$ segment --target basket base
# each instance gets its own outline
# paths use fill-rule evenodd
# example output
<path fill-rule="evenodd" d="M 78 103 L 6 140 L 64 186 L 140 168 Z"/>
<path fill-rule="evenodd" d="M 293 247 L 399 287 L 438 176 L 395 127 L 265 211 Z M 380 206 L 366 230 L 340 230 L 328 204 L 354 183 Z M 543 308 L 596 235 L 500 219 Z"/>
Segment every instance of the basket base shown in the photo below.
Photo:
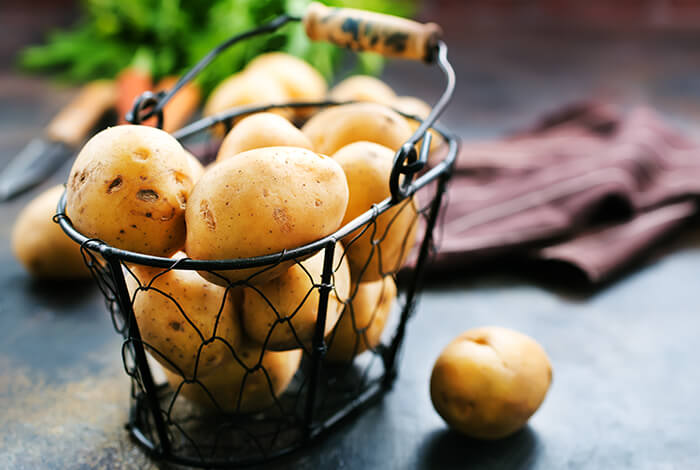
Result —
<path fill-rule="evenodd" d="M 129 421 L 126 427 L 135 443 L 141 447 L 150 457 L 157 461 L 200 468 L 240 468 L 263 463 L 282 457 L 311 446 L 326 436 L 341 424 L 358 415 L 362 411 L 378 403 L 393 384 L 395 374 L 391 374 L 391 380 L 377 380 L 365 389 L 362 393 L 328 416 L 322 421 L 314 422 L 309 429 L 304 429 L 300 422 L 290 423 L 293 425 L 281 433 L 286 435 L 281 438 L 280 433 L 275 433 L 272 440 L 291 440 L 291 444 L 278 446 L 271 450 L 263 452 L 261 448 L 257 449 L 257 453 L 254 457 L 238 458 L 234 456 L 227 458 L 220 455 L 205 455 L 198 449 L 196 457 L 177 454 L 170 449 L 162 449 L 160 445 L 148 436 L 152 434 L 153 424 L 149 419 L 149 409 L 144 397 L 139 395 L 132 404 Z M 163 386 L 160 391 L 165 393 L 167 387 Z"/>

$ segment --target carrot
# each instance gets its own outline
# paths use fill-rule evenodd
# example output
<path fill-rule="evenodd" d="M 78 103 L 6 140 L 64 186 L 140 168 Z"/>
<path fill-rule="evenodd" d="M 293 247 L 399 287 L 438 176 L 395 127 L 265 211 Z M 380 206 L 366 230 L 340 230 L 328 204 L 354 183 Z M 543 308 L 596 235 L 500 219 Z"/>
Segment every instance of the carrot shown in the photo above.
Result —
<path fill-rule="evenodd" d="M 163 112 L 164 123 L 162 128 L 167 132 L 172 132 L 182 127 L 196 111 L 199 105 L 201 98 L 201 93 L 199 88 L 195 83 L 191 82 L 182 87 L 164 107 Z M 172 76 L 161 79 L 156 87 L 156 91 L 169 91 L 177 82 L 180 77 Z"/>
<path fill-rule="evenodd" d="M 135 99 L 144 92 L 152 89 L 152 80 L 150 74 L 142 67 L 131 66 L 122 70 L 116 79 L 117 91 L 117 99 L 116 108 L 118 119 L 120 124 L 126 123 L 125 115 L 132 109 Z M 143 124 L 155 125 L 156 121 L 154 117 Z"/>

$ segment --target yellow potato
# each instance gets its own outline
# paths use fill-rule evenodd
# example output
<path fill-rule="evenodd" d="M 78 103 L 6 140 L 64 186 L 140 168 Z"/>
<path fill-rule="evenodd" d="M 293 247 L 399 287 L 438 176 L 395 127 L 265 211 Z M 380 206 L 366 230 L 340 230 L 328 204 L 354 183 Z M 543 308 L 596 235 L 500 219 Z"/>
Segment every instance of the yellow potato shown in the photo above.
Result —
<path fill-rule="evenodd" d="M 260 72 L 277 80 L 285 90 L 291 101 L 304 102 L 324 100 L 327 90 L 327 84 L 322 75 L 312 66 L 300 58 L 282 52 L 270 52 L 259 56 L 247 65 L 246 71 L 255 72 Z M 291 110 L 296 117 L 306 117 L 313 112 L 313 108 L 297 108 Z"/>
<path fill-rule="evenodd" d="M 261 344 L 266 343 L 269 350 L 286 350 L 304 347 L 310 350 L 315 331 L 319 300 L 319 289 L 314 288 L 314 284 L 320 284 L 323 268 L 324 252 L 322 251 L 300 263 L 304 266 L 293 264 L 284 274 L 266 283 L 259 285 L 256 289 L 248 288 L 244 290 L 242 312 L 243 327 L 250 338 Z M 346 259 L 343 255 L 342 247 L 339 243 L 335 248 L 333 266 L 335 270 L 333 277 L 334 288 L 329 295 L 324 334 L 329 333 L 335 325 L 343 308 L 343 301 L 348 298 L 350 287 L 350 274 Z M 290 320 L 275 324 L 281 318 L 288 318 Z"/>
<path fill-rule="evenodd" d="M 231 76 L 219 84 L 211 93 L 202 111 L 205 116 L 210 116 L 238 107 L 243 107 L 272 104 L 281 104 L 289 101 L 289 97 L 282 84 L 273 78 L 261 73 L 248 73 L 244 71 Z M 288 108 L 277 108 L 269 111 L 287 117 L 292 116 Z M 223 136 L 224 129 L 222 124 L 211 129 L 215 134 Z"/>
<path fill-rule="evenodd" d="M 378 281 L 354 284 L 351 289 L 352 300 L 342 313 L 333 333 L 328 338 L 329 345 L 325 360 L 332 362 L 349 362 L 357 355 L 369 349 L 375 348 L 379 343 L 396 295 L 396 286 L 392 277 L 388 276 Z"/>
<path fill-rule="evenodd" d="M 204 172 L 204 167 L 198 158 L 185 149 L 186 154 L 189 162 L 189 173 L 193 181 L 193 185 L 199 179 Z"/>
<path fill-rule="evenodd" d="M 330 156 L 344 146 L 357 141 L 368 141 L 378 143 L 396 151 L 411 137 L 411 128 L 402 116 L 385 106 L 374 103 L 356 103 L 346 105 L 331 107 L 321 111 L 315 115 L 302 127 L 302 131 L 311 141 L 316 152 Z"/>
<path fill-rule="evenodd" d="M 330 98 L 336 101 L 365 101 L 383 104 L 389 106 L 393 103 L 396 98 L 394 90 L 381 80 L 372 76 L 362 75 L 354 75 L 340 82 L 331 89 L 329 93 Z"/>
<path fill-rule="evenodd" d="M 409 96 L 398 96 L 392 104 L 392 107 L 404 113 L 414 115 L 422 119 L 427 118 L 431 111 L 431 107 L 424 101 L 418 98 Z M 430 146 L 430 150 L 432 151 L 439 147 L 443 142 L 442 138 L 439 134 L 432 130 L 428 130 L 432 138 Z M 412 132 L 416 131 L 421 124 L 417 121 L 412 119 L 406 118 L 407 122 L 411 127 Z M 416 149 L 419 151 L 421 142 L 419 142 Z"/>
<path fill-rule="evenodd" d="M 202 383 L 183 384 L 183 378 L 165 369 L 165 374 L 171 387 L 176 390 L 180 387 L 180 395 L 205 408 L 216 410 L 220 408 L 226 412 L 241 413 L 249 413 L 261 411 L 274 405 L 277 398 L 286 390 L 299 367 L 302 355 L 302 350 L 296 350 L 280 352 L 266 351 L 260 360 L 262 351 L 259 346 L 244 344 L 234 350 L 238 360 L 230 353 L 214 374 L 204 377 L 196 377 Z M 248 372 L 260 361 L 262 367 L 254 372 Z"/>
<path fill-rule="evenodd" d="M 109 128 L 97 134 L 86 143 L 74 163 L 68 180 L 66 196 L 66 212 L 76 229 L 88 238 L 98 238 L 115 247 L 158 256 L 170 256 L 181 248 L 185 240 L 185 207 L 196 176 L 192 162 L 178 141 L 164 131 L 148 126 L 123 125 Z"/>
<path fill-rule="evenodd" d="M 143 287 L 153 287 L 146 290 L 137 290 L 139 284 L 130 273 L 125 273 L 128 288 L 133 301 L 134 311 L 142 338 L 154 358 L 168 370 L 179 371 L 187 377 L 193 377 L 196 369 L 197 376 L 206 376 L 218 370 L 230 354 L 229 344 L 233 349 L 240 345 L 242 334 L 237 310 L 231 291 L 227 294 L 225 288 L 206 281 L 194 271 L 170 270 L 156 277 L 164 269 L 132 265 L 131 270 Z M 214 341 L 207 344 L 203 342 L 215 337 Z"/>
<path fill-rule="evenodd" d="M 348 200 L 348 186 L 341 167 L 332 159 L 301 148 L 289 147 L 268 147 L 247 151 L 209 166 L 197 183 L 188 202 L 186 252 L 194 259 L 230 259 L 260 256 L 298 247 L 333 233 L 340 225 Z M 284 273 L 292 262 L 285 262 L 252 278 L 250 282 L 263 282 Z M 231 281 L 246 279 L 263 268 L 253 268 L 242 270 L 219 271 L 218 274 Z M 226 284 L 226 280 L 208 273 L 201 273 L 213 282 Z"/>
<path fill-rule="evenodd" d="M 88 278 L 90 273 L 84 261 L 80 251 L 80 246 L 65 234 L 58 224 L 53 222 L 53 217 L 56 213 L 57 204 L 64 190 L 62 184 L 51 188 L 42 193 L 29 203 L 19 214 L 14 224 L 11 241 L 13 253 L 31 275 L 38 278 L 55 279 Z"/>
<path fill-rule="evenodd" d="M 302 132 L 286 119 L 276 114 L 270 113 L 256 113 L 240 120 L 226 136 L 223 141 L 217 155 L 217 160 L 223 160 L 248 150 L 265 147 L 282 146 L 298 147 L 313 150 L 311 142 Z"/>
<path fill-rule="evenodd" d="M 540 345 L 529 337 L 518 332 L 500 327 L 481 327 L 464 332 L 454 340 L 442 351 L 433 368 L 430 384 L 430 391 L 433 404 L 439 415 L 454 429 L 468 436 L 483 439 L 496 439 L 508 436 L 524 426 L 529 418 L 538 409 L 545 397 L 552 379 L 552 371 L 549 359 Z"/>
<path fill-rule="evenodd" d="M 376 226 L 370 226 L 360 235 L 362 228 L 348 235 L 344 241 L 353 279 L 357 282 L 367 282 L 379 280 L 387 274 L 396 272 L 400 269 L 414 244 L 417 225 L 417 209 L 415 197 L 403 201 L 380 215 L 376 219 Z M 349 188 L 349 201 L 341 226 L 346 224 L 370 209 L 372 205 L 380 202 L 390 196 L 389 181 L 393 162 L 394 154 L 390 149 L 374 143 L 361 141 L 345 146 L 333 155 L 333 159 L 339 163 L 345 172 Z"/>

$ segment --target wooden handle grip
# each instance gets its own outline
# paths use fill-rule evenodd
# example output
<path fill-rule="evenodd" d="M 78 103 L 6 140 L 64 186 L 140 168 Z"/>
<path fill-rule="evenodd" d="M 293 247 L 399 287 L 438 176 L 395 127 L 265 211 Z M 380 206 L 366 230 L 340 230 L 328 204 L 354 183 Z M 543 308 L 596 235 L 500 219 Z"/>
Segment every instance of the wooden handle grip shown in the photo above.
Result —
<path fill-rule="evenodd" d="M 116 103 L 116 89 L 113 81 L 105 80 L 99 80 L 86 84 L 75 98 L 52 119 L 47 128 L 47 136 L 53 140 L 62 142 L 74 147 L 80 145 L 104 113 Z"/>
<path fill-rule="evenodd" d="M 313 40 L 323 40 L 358 51 L 370 51 L 389 57 L 429 61 L 442 33 L 441 28 L 435 23 L 421 23 L 393 16 L 349 8 L 331 8 L 313 1 L 309 6 L 304 16 L 303 21 L 307 35 Z"/>

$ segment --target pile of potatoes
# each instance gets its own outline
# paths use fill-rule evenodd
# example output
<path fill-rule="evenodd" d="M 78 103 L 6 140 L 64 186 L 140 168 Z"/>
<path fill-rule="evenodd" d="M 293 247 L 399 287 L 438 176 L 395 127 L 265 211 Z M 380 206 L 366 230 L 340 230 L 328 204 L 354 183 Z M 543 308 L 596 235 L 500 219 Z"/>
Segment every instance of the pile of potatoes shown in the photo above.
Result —
<path fill-rule="evenodd" d="M 223 139 L 215 162 L 205 168 L 168 133 L 148 126 L 124 125 L 108 128 L 89 140 L 76 158 L 66 186 L 66 214 L 78 232 L 121 249 L 163 257 L 211 260 L 257 257 L 292 249 L 326 237 L 389 196 L 389 178 L 395 152 L 410 136 L 415 125 L 387 106 L 401 101 L 387 85 L 370 77 L 352 77 L 328 92 L 324 79 L 304 61 L 276 52 L 256 58 L 245 70 L 222 83 L 211 95 L 204 114 L 214 114 L 234 106 L 326 98 L 364 101 L 320 110 L 308 108 L 258 113 L 239 119 Z M 260 268 L 212 271 L 166 270 L 131 264 L 125 265 L 125 275 L 139 329 L 150 355 L 161 364 L 171 385 L 182 396 L 202 406 L 233 412 L 255 412 L 272 406 L 288 386 L 299 367 L 304 351 L 309 352 L 315 334 L 324 252 Z M 359 354 L 378 345 L 397 293 L 393 275 L 401 268 L 415 242 L 418 215 L 415 199 L 409 198 L 377 217 L 367 230 L 357 230 L 335 244 L 333 286 L 329 296 L 325 327 L 328 363 L 348 363 Z M 60 191 L 50 194 L 53 205 Z"/>

